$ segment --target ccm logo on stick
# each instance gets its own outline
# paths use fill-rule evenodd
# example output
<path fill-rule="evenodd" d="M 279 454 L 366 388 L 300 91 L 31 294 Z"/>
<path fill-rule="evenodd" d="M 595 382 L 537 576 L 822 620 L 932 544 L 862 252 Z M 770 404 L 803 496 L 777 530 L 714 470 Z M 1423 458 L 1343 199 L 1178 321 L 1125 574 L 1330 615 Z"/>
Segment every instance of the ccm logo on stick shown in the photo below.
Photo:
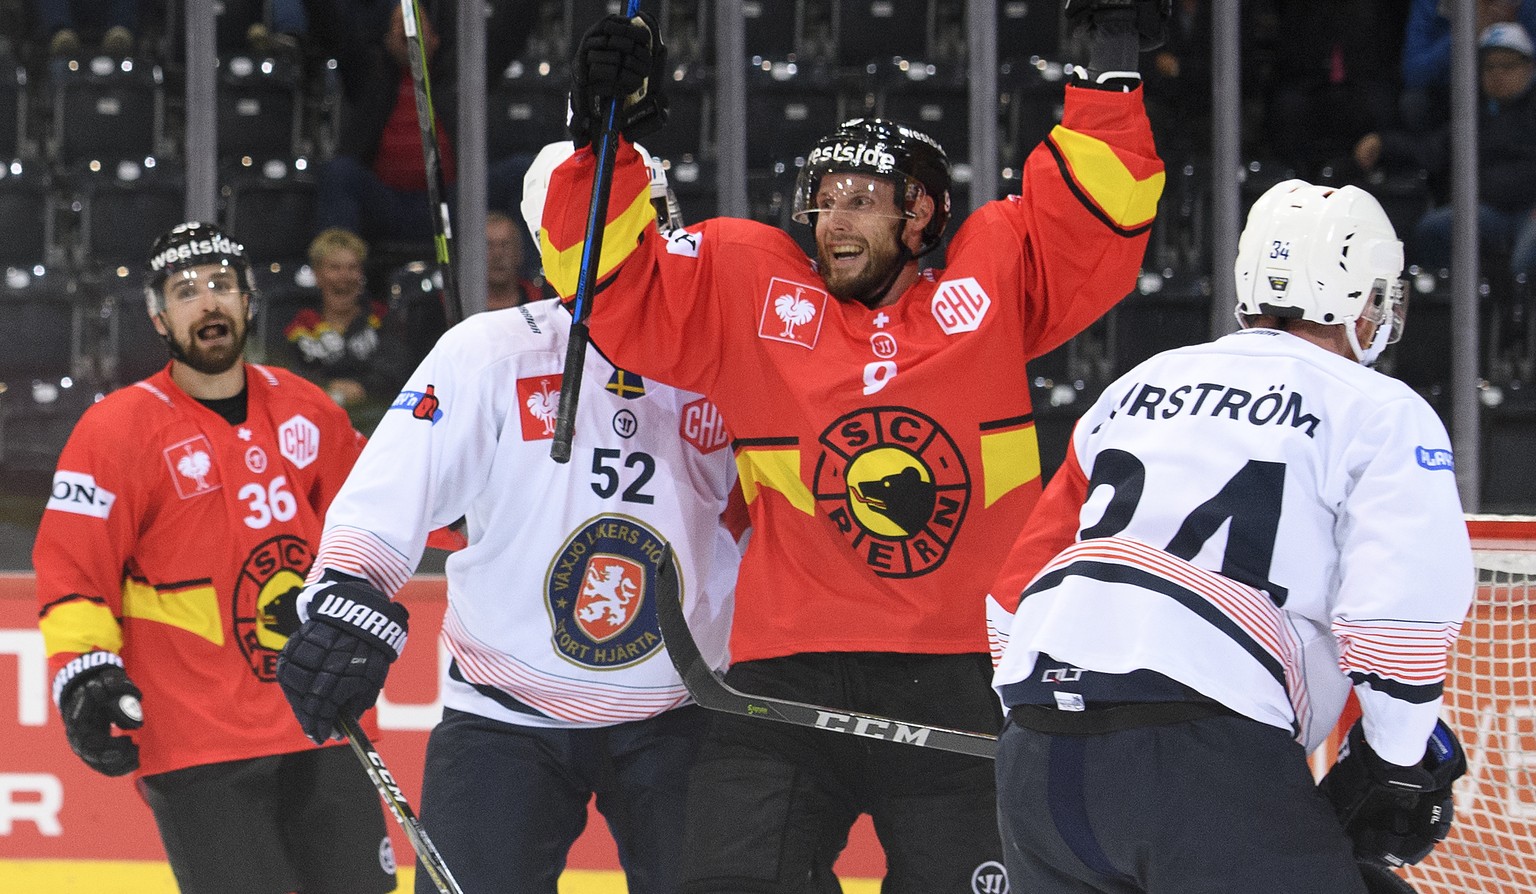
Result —
<path fill-rule="evenodd" d="M 818 711 L 816 722 L 817 727 L 844 732 L 850 732 L 857 735 L 894 742 L 924 745 L 930 731 L 926 729 L 914 729 L 900 722 L 879 720 L 872 718 L 857 718 L 846 714 L 824 711 Z"/>

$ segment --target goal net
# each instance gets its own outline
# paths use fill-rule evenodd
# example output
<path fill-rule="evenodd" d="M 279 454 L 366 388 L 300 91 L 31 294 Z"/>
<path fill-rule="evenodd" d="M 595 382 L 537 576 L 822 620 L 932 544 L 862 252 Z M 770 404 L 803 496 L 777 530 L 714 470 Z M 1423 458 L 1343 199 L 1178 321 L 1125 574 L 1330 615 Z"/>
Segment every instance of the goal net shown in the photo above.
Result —
<path fill-rule="evenodd" d="M 1455 785 L 1455 820 L 1450 836 L 1425 861 L 1402 872 L 1421 894 L 1511 894 L 1536 891 L 1536 692 L 1532 604 L 1536 575 L 1536 517 L 1468 516 L 1478 583 L 1475 600 L 1451 657 L 1442 716 L 1460 737 L 1468 758 L 1469 772 Z"/>

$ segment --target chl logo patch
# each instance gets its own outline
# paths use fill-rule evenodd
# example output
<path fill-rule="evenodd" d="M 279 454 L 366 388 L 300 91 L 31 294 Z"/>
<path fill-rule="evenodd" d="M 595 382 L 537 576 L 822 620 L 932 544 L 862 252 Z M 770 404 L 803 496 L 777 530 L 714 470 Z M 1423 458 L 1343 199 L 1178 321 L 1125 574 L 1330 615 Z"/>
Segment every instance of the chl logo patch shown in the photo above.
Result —
<path fill-rule="evenodd" d="M 848 543 L 880 577 L 923 576 L 943 563 L 958 535 L 969 503 L 971 484 L 964 459 L 953 439 L 933 419 L 905 407 L 862 408 L 835 421 L 819 438 L 824 449 L 817 462 L 813 487 L 815 498 L 843 534 Z"/>
<path fill-rule="evenodd" d="M 680 415 L 679 432 L 683 438 L 702 453 L 707 455 L 725 446 L 731 439 L 720 412 L 706 397 L 685 404 Z"/>
<path fill-rule="evenodd" d="M 992 303 L 990 297 L 973 276 L 942 282 L 931 300 L 931 309 L 935 319 L 946 334 L 953 335 L 978 329 L 989 310 Z"/>
<path fill-rule="evenodd" d="M 219 489 L 221 485 L 217 468 L 213 461 L 213 451 L 205 436 L 198 435 L 164 449 L 163 455 L 180 499 L 187 499 Z"/>
<path fill-rule="evenodd" d="M 555 374 L 516 380 L 516 385 L 522 436 L 525 441 L 552 439 L 556 422 L 563 376 Z"/>
<path fill-rule="evenodd" d="M 262 682 L 274 682 L 277 657 L 287 638 L 270 628 L 276 621 L 272 608 L 273 601 L 294 587 L 301 586 L 313 560 L 313 554 L 307 542 L 295 535 L 281 534 L 262 542 L 246 557 L 236 581 L 232 603 L 232 614 L 235 636 L 253 674 Z"/>
<path fill-rule="evenodd" d="M 760 320 L 759 337 L 796 344 L 808 349 L 815 348 L 829 295 L 822 289 L 774 277 L 770 281 Z"/>
<path fill-rule="evenodd" d="M 320 432 L 318 426 L 302 415 L 295 415 L 280 425 L 278 429 L 279 446 L 281 454 L 300 469 L 307 467 L 318 457 L 320 448 Z"/>
<path fill-rule="evenodd" d="M 576 665 L 595 670 L 614 670 L 632 666 L 657 654 L 662 644 L 654 603 L 656 575 L 664 550 L 664 539 L 643 522 L 625 515 L 596 516 L 577 529 L 556 554 L 547 576 L 546 605 L 551 617 L 553 644 L 562 657 Z M 673 573 L 677 573 L 675 554 L 671 558 Z"/>

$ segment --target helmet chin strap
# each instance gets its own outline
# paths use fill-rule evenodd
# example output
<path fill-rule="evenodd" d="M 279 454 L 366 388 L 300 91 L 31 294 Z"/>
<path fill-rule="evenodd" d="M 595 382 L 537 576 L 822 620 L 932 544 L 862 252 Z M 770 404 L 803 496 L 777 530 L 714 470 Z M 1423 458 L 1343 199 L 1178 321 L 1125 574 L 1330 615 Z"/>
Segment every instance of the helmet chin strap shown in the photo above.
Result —
<path fill-rule="evenodd" d="M 1390 314 L 1387 319 L 1377 325 L 1369 346 L 1362 348 L 1359 342 L 1356 328 L 1353 322 L 1346 327 L 1346 336 L 1357 361 L 1366 366 L 1372 366 L 1379 358 L 1389 343 L 1392 328 Z"/>

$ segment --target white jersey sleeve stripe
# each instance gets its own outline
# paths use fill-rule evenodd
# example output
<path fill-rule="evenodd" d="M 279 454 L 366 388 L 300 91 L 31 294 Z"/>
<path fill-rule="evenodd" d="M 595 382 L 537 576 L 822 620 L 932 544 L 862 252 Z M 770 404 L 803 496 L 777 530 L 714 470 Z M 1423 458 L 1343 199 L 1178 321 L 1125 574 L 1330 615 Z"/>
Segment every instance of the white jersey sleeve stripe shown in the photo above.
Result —
<path fill-rule="evenodd" d="M 392 595 L 405 585 L 413 570 L 403 557 L 375 534 L 354 527 L 335 526 L 325 529 L 320 550 L 312 567 L 310 578 L 317 579 L 322 568 L 329 567 L 365 579 L 385 593 Z"/>

